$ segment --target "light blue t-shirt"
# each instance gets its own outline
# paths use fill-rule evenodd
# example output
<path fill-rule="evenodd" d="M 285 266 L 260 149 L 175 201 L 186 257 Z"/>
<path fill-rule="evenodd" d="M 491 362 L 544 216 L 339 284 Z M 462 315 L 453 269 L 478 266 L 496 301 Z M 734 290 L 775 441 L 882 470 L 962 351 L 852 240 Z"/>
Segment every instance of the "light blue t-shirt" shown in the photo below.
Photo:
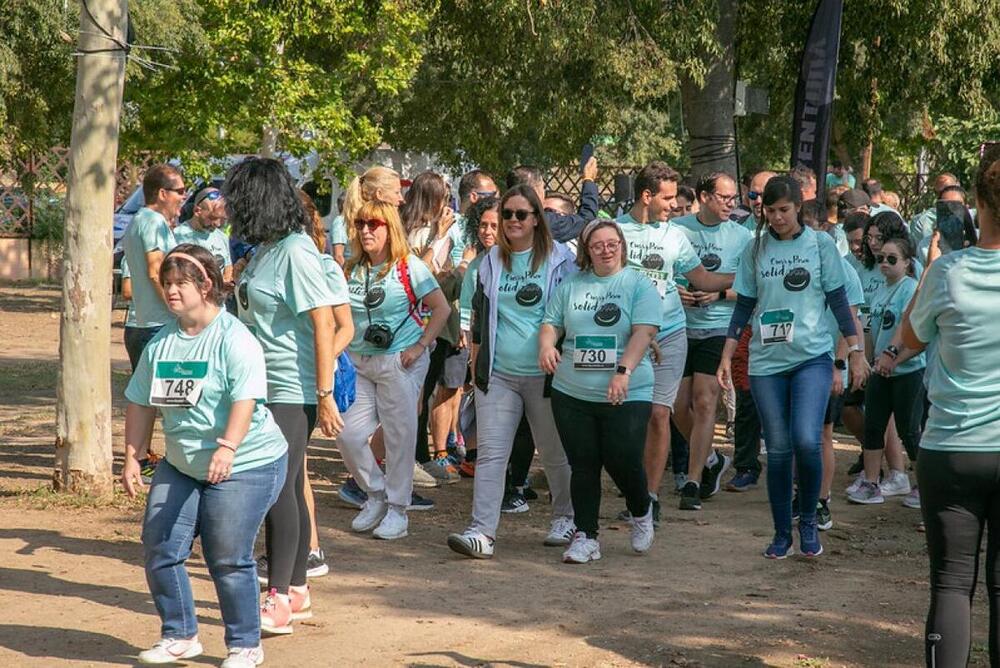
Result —
<path fill-rule="evenodd" d="M 472 306 L 472 302 L 477 284 L 479 267 L 486 253 L 484 252 L 476 256 L 470 263 L 466 270 L 463 280 L 461 288 L 459 304 L 460 316 L 460 328 L 464 331 L 469 331 L 471 326 Z"/>
<path fill-rule="evenodd" d="M 241 275 L 236 291 L 240 319 L 249 326 L 262 345 L 267 365 L 268 402 L 287 404 L 316 404 L 316 376 L 314 330 L 309 310 L 334 305 L 334 296 L 330 289 L 321 258 L 312 239 L 303 233 L 297 231 L 274 243 L 261 244 Z"/>
<path fill-rule="evenodd" d="M 346 278 L 342 268 L 333 257 L 327 254 L 321 254 L 321 260 L 326 274 L 326 278 L 333 297 L 332 305 L 337 306 L 350 303 L 350 298 Z"/>
<path fill-rule="evenodd" d="M 846 257 L 849 264 L 861 281 L 866 304 L 859 309 L 859 318 L 865 331 L 870 331 L 870 316 L 872 301 L 875 295 L 885 283 L 885 278 L 878 266 L 874 266 L 870 269 L 865 267 L 863 262 L 860 261 L 852 253 Z"/>
<path fill-rule="evenodd" d="M 197 245 L 209 251 L 214 257 L 220 272 L 225 268 L 232 265 L 230 250 L 229 239 L 221 229 L 215 229 L 208 231 L 194 229 L 189 223 L 185 222 L 175 227 L 173 231 L 177 244 L 189 243 Z"/>
<path fill-rule="evenodd" d="M 511 253 L 511 269 L 502 268 L 497 295 L 497 327 L 495 337 L 494 370 L 505 374 L 517 376 L 534 376 L 543 374 L 537 364 L 538 355 L 538 330 L 543 318 L 548 297 L 546 293 L 547 260 L 541 263 L 536 271 L 531 269 L 533 250 L 529 250 Z"/>
<path fill-rule="evenodd" d="M 233 402 L 251 399 L 255 401 L 250 427 L 244 440 L 238 445 L 233 462 L 233 473 L 240 473 L 275 461 L 287 451 L 286 441 L 268 409 L 264 405 L 267 389 L 264 354 L 260 344 L 240 321 L 223 309 L 207 327 L 194 336 L 186 335 L 175 321 L 168 323 L 147 345 L 126 389 L 125 396 L 132 403 L 144 406 L 157 406 L 162 416 L 167 461 L 181 473 L 205 481 L 211 459 L 218 447 L 216 439 L 224 436 Z"/>
<path fill-rule="evenodd" d="M 838 186 L 845 185 L 851 189 L 855 189 L 856 180 L 855 176 L 849 172 L 845 172 L 843 177 L 838 177 L 834 172 L 828 172 L 825 178 L 825 182 L 827 190 Z"/>
<path fill-rule="evenodd" d="M 147 253 L 157 251 L 166 254 L 177 245 L 166 219 L 160 214 L 144 206 L 136 214 L 127 229 L 122 241 L 125 257 L 132 271 L 133 300 L 136 316 L 136 326 L 143 328 L 158 327 L 175 319 L 160 297 L 148 275 Z"/>
<path fill-rule="evenodd" d="M 818 356 L 831 354 L 829 335 L 823 321 L 826 305 L 826 293 L 843 286 L 844 280 L 841 258 L 831 237 L 807 227 L 791 240 L 780 240 L 768 233 L 761 238 L 758 256 L 754 258 L 754 243 L 748 244 L 740 261 L 734 288 L 739 294 L 757 299 L 750 350 L 750 376 L 762 376 L 782 373 Z"/>
<path fill-rule="evenodd" d="M 660 297 L 652 281 L 640 273 L 626 268 L 611 276 L 601 277 L 589 271 L 575 273 L 560 284 L 545 310 L 544 322 L 563 330 L 565 334 L 560 361 L 553 380 L 553 388 L 582 401 L 607 403 L 607 388 L 630 338 L 633 325 L 650 325 L 659 327 L 662 315 Z M 654 381 L 653 369 L 648 355 L 644 355 L 631 374 L 626 401 L 651 401 Z"/>
<path fill-rule="evenodd" d="M 425 264 L 411 253 L 406 260 L 407 272 L 413 294 L 418 303 L 414 305 L 409 298 L 401 278 L 399 263 L 380 276 L 384 264 L 373 266 L 367 272 L 362 264 L 355 265 L 348 280 L 352 317 L 355 324 L 354 337 L 348 348 L 351 352 L 363 355 L 382 355 L 398 353 L 415 344 L 423 333 L 423 312 L 420 300 L 435 290 L 440 289 L 436 279 Z M 372 324 L 382 324 L 394 333 L 392 343 L 388 349 L 379 348 L 364 340 L 364 333 L 369 325 L 369 319 Z"/>
<path fill-rule="evenodd" d="M 467 219 L 463 214 L 454 213 L 455 220 L 445 235 L 451 242 L 451 265 L 457 268 L 462 261 L 466 247 L 465 232 L 466 234 Z"/>
<path fill-rule="evenodd" d="M 137 327 L 134 306 L 134 299 L 129 299 L 126 310 L 126 313 L 123 327 Z M 122 280 L 131 279 L 131 274 L 128 266 L 127 259 L 123 257 L 120 264 L 121 276 Z"/>
<path fill-rule="evenodd" d="M 685 327 L 686 323 L 685 314 L 676 286 L 676 277 L 681 277 L 702 263 L 683 229 L 669 222 L 639 223 L 627 212 L 616 220 L 622 230 L 628 246 L 628 265 L 650 278 L 660 295 L 663 308 L 663 318 L 658 338 L 662 338 Z"/>
<path fill-rule="evenodd" d="M 841 256 L 841 262 L 845 280 L 845 289 L 849 305 L 860 308 L 866 304 L 860 278 L 852 269 L 846 257 Z M 824 321 L 831 338 L 831 349 L 834 356 L 836 356 L 837 345 L 841 337 L 839 324 L 831 309 L 827 308 L 824 315 Z M 841 370 L 844 387 L 848 386 L 848 369 Z"/>
<path fill-rule="evenodd" d="M 903 315 L 917 288 L 917 280 L 905 275 L 894 285 L 884 284 L 873 298 L 871 314 L 871 330 L 875 348 L 873 352 L 876 357 L 887 348 L 902 321 Z M 921 353 L 896 366 L 891 375 L 895 376 L 903 375 L 926 367 L 926 356 Z"/>
<path fill-rule="evenodd" d="M 937 341 L 937 355 L 927 383 L 930 412 L 920 447 L 932 450 L 993 452 L 1000 451 L 1000 361 L 1000 349 L 997 345 L 996 322 L 1000 307 L 1000 251 L 972 247 L 945 255 L 931 264 L 910 315 L 910 322 L 918 339 L 929 344 Z"/>
<path fill-rule="evenodd" d="M 343 256 L 345 261 L 351 257 L 351 246 L 346 225 L 342 215 L 338 215 L 332 219 L 328 232 L 328 237 L 331 248 L 335 245 L 343 245 Z"/>
<path fill-rule="evenodd" d="M 836 246 L 839 254 L 843 256 L 850 254 L 850 247 L 849 242 L 841 224 L 833 224 L 828 231 L 828 232 L 834 240 Z"/>
<path fill-rule="evenodd" d="M 710 272 L 735 273 L 741 255 L 748 242 L 752 239 L 752 234 L 744 227 L 737 223 L 727 220 L 715 226 L 707 226 L 698 221 L 695 214 L 674 219 L 672 223 L 683 229 L 706 270 Z M 693 307 L 685 308 L 687 329 L 710 330 L 719 330 L 722 335 L 728 328 L 736 302 L 719 300 L 704 307 Z"/>

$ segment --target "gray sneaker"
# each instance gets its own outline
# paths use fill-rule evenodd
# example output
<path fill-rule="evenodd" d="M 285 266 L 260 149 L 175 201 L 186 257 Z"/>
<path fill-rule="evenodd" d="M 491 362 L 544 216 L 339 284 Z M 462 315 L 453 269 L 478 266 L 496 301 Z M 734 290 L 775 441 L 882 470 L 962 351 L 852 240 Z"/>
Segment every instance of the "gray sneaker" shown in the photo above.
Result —
<path fill-rule="evenodd" d="M 910 493 L 904 497 L 902 502 L 905 507 L 913 509 L 920 510 L 921 506 L 919 490 L 917 486 L 913 486 Z"/>
<path fill-rule="evenodd" d="M 874 504 L 881 504 L 885 502 L 885 499 L 878 484 L 874 482 L 870 482 L 866 480 L 860 485 L 856 491 L 847 495 L 848 500 L 852 503 L 869 505 Z"/>

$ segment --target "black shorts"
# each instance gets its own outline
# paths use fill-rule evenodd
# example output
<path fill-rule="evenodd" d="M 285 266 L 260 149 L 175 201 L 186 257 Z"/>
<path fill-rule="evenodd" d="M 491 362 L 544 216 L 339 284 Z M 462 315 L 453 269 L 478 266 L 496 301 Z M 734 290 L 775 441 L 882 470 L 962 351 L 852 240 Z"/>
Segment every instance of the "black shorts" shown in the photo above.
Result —
<path fill-rule="evenodd" d="M 824 418 L 824 425 L 831 424 L 836 424 L 839 420 L 845 401 L 846 393 L 841 394 L 836 396 L 831 394 L 828 401 Z"/>
<path fill-rule="evenodd" d="M 842 403 L 843 407 L 864 407 L 865 399 L 865 392 L 864 388 L 857 390 L 850 390 L 848 387 L 843 396 L 843 401 Z"/>
<path fill-rule="evenodd" d="M 717 336 L 701 339 L 687 338 L 688 347 L 683 377 L 687 378 L 697 373 L 715 376 L 719 366 L 726 340 L 726 336 Z"/>

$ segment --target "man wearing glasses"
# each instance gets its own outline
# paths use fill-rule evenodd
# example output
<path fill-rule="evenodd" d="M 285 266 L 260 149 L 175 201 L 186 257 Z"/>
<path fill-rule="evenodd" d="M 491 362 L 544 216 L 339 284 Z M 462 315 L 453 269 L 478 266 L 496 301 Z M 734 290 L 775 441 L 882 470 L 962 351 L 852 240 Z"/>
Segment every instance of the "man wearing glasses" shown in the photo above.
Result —
<path fill-rule="evenodd" d="M 750 209 L 751 214 L 742 221 L 742 225 L 750 231 L 755 234 L 758 226 L 758 222 L 763 219 L 762 210 L 763 205 L 762 198 L 763 190 L 768 180 L 777 174 L 772 171 L 761 171 L 754 175 L 750 182 L 749 189 L 746 193 L 744 204 Z"/>
<path fill-rule="evenodd" d="M 166 299 L 159 281 L 159 270 L 165 255 L 177 245 L 171 228 L 188 194 L 182 176 L 172 165 L 160 164 L 151 168 L 143 178 L 144 207 L 137 212 L 125 233 L 122 241 L 125 257 L 131 273 L 136 326 L 126 333 L 125 344 L 133 371 L 146 345 L 166 322 L 174 318 L 166 307 Z"/>

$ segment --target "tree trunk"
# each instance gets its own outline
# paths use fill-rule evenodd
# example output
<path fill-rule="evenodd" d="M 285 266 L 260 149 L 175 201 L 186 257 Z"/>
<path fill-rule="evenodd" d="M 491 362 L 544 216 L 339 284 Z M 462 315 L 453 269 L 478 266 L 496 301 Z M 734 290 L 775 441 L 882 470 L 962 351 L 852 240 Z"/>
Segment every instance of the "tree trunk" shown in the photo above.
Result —
<path fill-rule="evenodd" d="M 278 129 L 272 125 L 264 125 L 262 131 L 262 141 L 260 155 L 265 158 L 273 158 L 277 150 Z"/>
<path fill-rule="evenodd" d="M 76 90 L 67 181 L 62 312 L 60 326 L 60 373 L 58 383 L 56 463 L 53 479 L 54 488 L 77 494 L 109 498 L 112 492 L 112 449 L 110 359 L 112 264 L 112 223 L 119 127 L 124 78 L 125 54 L 119 51 L 88 54 L 82 52 L 112 48 L 114 43 L 100 35 L 105 30 L 124 42 L 128 0 L 87 0 L 88 11 L 81 11 Z"/>
<path fill-rule="evenodd" d="M 735 28 L 738 0 L 718 0 L 719 18 L 716 29 L 716 38 L 722 53 L 717 56 L 702 55 L 708 66 L 703 86 L 687 77 L 681 78 L 682 110 L 684 125 L 688 134 L 688 143 L 691 159 L 691 174 L 696 177 L 715 171 L 722 171 L 736 176 L 737 169 L 735 132 L 734 128 Z"/>

